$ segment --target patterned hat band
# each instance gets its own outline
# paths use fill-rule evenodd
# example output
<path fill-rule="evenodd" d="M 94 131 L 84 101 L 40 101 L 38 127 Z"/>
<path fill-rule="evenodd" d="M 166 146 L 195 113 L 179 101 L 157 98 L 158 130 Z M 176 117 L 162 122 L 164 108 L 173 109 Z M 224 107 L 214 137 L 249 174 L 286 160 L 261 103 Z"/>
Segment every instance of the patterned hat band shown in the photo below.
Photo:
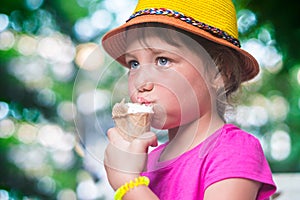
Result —
<path fill-rule="evenodd" d="M 127 21 L 126 22 L 130 21 L 130 20 L 139 16 L 146 15 L 164 15 L 176 18 L 182 21 L 199 28 L 219 38 L 221 38 L 229 42 L 238 47 L 241 47 L 239 40 L 226 33 L 226 32 L 221 30 L 217 28 L 198 21 L 194 19 L 179 12 L 173 10 L 162 8 L 149 8 L 151 9 L 146 9 L 138 11 L 131 15 Z"/>

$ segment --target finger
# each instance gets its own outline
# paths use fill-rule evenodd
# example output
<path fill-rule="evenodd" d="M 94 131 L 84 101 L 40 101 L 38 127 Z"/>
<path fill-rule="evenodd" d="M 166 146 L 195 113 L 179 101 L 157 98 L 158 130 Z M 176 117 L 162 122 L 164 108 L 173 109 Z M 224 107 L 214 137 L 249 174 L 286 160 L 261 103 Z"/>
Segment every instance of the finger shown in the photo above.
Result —
<path fill-rule="evenodd" d="M 117 128 L 115 127 L 108 129 L 107 134 L 109 141 L 113 144 L 117 143 L 123 140 L 124 140 L 122 136 L 120 134 Z"/>
<path fill-rule="evenodd" d="M 136 139 L 142 140 L 146 142 L 147 146 L 151 146 L 153 147 L 158 145 L 158 140 L 156 134 L 152 132 L 147 132 L 143 134 L 139 137 Z"/>
<path fill-rule="evenodd" d="M 158 145 L 157 136 L 152 132 L 147 132 L 145 133 L 134 140 L 132 141 L 131 146 L 133 152 L 140 153 L 147 153 L 149 146 L 151 146 L 153 147 Z"/>
<path fill-rule="evenodd" d="M 106 149 L 105 153 L 104 164 L 108 167 L 121 172 L 132 173 L 137 173 L 141 172 L 144 168 L 146 163 L 147 158 L 147 154 L 146 153 L 142 153 L 132 152 L 125 149 L 121 149 L 115 145 L 111 144 L 109 144 Z"/>

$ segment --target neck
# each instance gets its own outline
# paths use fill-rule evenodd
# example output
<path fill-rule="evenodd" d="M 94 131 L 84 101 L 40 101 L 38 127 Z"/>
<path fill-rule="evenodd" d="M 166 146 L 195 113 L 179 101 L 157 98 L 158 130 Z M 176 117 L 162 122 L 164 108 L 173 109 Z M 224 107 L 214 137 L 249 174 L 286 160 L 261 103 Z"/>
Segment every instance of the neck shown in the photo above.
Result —
<path fill-rule="evenodd" d="M 190 150 L 198 145 L 208 137 L 224 125 L 224 121 L 217 115 L 213 116 L 208 114 L 187 124 L 174 128 L 170 129 L 168 133 L 169 139 L 169 143 L 165 150 L 161 156 L 161 160 L 166 160 L 174 158 L 189 150 Z"/>

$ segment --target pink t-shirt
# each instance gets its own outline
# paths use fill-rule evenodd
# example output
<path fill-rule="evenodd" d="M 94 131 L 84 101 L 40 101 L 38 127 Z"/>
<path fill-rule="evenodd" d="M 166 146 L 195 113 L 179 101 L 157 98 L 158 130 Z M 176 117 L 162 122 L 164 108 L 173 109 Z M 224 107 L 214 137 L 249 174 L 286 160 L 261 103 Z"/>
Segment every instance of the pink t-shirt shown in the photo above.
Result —
<path fill-rule="evenodd" d="M 162 200 L 202 200 L 204 195 L 204 191 L 211 185 L 219 181 L 230 178 L 244 178 L 253 180 L 263 183 L 258 195 L 257 200 L 267 200 L 276 191 L 276 187 L 273 181 L 271 171 L 260 144 L 259 140 L 252 135 L 230 124 L 228 124 L 210 136 L 203 142 L 191 150 L 181 155 L 177 158 L 167 161 L 159 162 L 159 158 L 161 153 L 167 144 L 160 145 L 149 154 L 147 166 L 147 171 L 141 174 L 150 177 L 150 189 Z"/>

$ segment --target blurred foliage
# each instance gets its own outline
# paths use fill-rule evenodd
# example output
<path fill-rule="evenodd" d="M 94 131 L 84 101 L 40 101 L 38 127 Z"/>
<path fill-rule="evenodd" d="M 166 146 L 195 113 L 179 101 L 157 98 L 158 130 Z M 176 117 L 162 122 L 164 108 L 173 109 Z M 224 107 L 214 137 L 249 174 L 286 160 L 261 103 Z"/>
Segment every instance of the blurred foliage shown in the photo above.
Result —
<path fill-rule="evenodd" d="M 278 46 L 286 57 L 287 57 L 286 61 L 285 69 L 291 69 L 293 63 L 299 63 L 300 53 L 297 49 L 299 48 L 300 40 L 300 22 L 299 20 L 300 14 L 298 11 L 297 0 L 292 0 L 287 2 L 266 0 L 262 2 L 257 0 L 252 0 L 247 4 L 248 8 L 256 12 L 258 18 L 259 24 L 263 23 L 267 23 L 271 24 L 274 29 L 274 36 L 278 42 Z"/>
<path fill-rule="evenodd" d="M 0 35 L 6 31 L 15 38 L 14 45 L 6 44 L 7 40 L 0 37 L 0 46 L 4 47 L 0 51 L 0 126 L 0 160 L 1 164 L 0 177 L 0 199 L 6 197 L 5 190 L 11 199 L 21 199 L 27 197 L 31 199 L 56 199 L 62 190 L 69 189 L 75 194 L 79 184 L 78 178 L 84 169 L 78 146 L 80 142 L 76 136 L 76 129 L 73 123 L 73 119 L 63 118 L 58 111 L 62 103 L 74 103 L 74 83 L 81 66 L 75 61 L 80 44 L 98 43 L 99 39 L 105 31 L 116 25 L 118 10 L 109 10 L 109 6 L 104 5 L 105 0 L 39 0 L 1 0 L 0 13 L 8 16 L 9 23 L 3 31 L 0 24 Z M 261 107 L 267 107 L 268 114 L 273 113 L 274 119 L 269 116 L 265 122 L 260 124 L 239 124 L 244 128 L 252 132 L 262 139 L 273 172 L 300 172 L 300 166 L 300 130 L 300 54 L 300 25 L 298 8 L 295 0 L 287 2 L 277 1 L 240 0 L 235 2 L 238 11 L 248 10 L 248 16 L 253 12 L 256 16 L 255 23 L 240 35 L 243 42 L 255 38 L 271 49 L 275 47 L 282 56 L 282 67 L 274 71 L 263 68 L 260 79 L 246 87 L 245 91 L 255 93 L 254 97 L 245 96 L 242 102 L 244 105 L 243 109 L 253 109 L 253 116 L 260 116 Z M 33 42 L 47 40 L 55 38 L 60 42 L 60 48 L 68 46 L 66 56 L 70 52 L 74 54 L 73 60 L 65 61 L 39 53 L 28 52 L 34 43 L 27 44 L 26 49 L 18 49 L 17 44 L 24 37 Z M 98 10 L 107 8 L 113 19 L 106 18 L 110 25 L 82 38 L 75 28 L 80 20 L 84 21 Z M 74 134 L 75 142 L 71 152 L 41 141 L 39 137 L 43 136 L 40 130 L 44 128 L 48 128 L 63 133 L 64 138 L 70 132 Z M 44 156 L 40 164 L 45 171 L 40 172 L 36 169 L 27 168 L 26 163 L 14 159 L 20 152 L 24 152 L 23 156 L 35 155 L 35 150 Z M 107 71 L 111 74 L 101 80 L 101 90 L 112 90 L 116 77 L 121 76 L 121 72 L 116 73 Z M 71 162 L 61 166 L 54 161 L 58 154 L 67 153 L 75 156 Z M 71 66 L 68 76 L 57 77 L 55 65 L 62 69 L 66 65 Z M 290 140 L 290 150 L 286 143 L 280 143 L 281 138 L 289 141 L 283 133 L 288 133 Z M 25 127 L 31 131 L 22 133 L 18 130 Z M 273 151 L 279 152 L 279 158 L 273 155 Z M 274 137 L 275 133 L 279 133 L 279 141 Z M 108 111 L 103 116 L 108 115 L 109 108 L 105 107 L 104 111 Z M 33 72 L 40 70 L 45 70 L 40 74 Z M 31 76 L 28 70 L 34 68 Z M 40 75 L 43 79 L 34 79 Z M 287 150 L 287 155 L 280 153 Z M 87 79 L 96 78 L 89 75 Z M 286 111 L 286 116 L 280 116 Z M 45 50 L 51 50 L 52 46 Z M 16 68 L 20 72 L 15 72 Z"/>
<path fill-rule="evenodd" d="M 250 0 L 246 1 L 245 3 L 247 8 L 252 10 L 256 13 L 258 20 L 258 27 L 268 24 L 273 30 L 272 34 L 276 42 L 276 46 L 283 56 L 283 67 L 279 73 L 270 75 L 265 77 L 267 80 L 260 90 L 261 94 L 270 95 L 275 92 L 279 93 L 288 100 L 290 106 L 288 115 L 285 121 L 289 128 L 292 144 L 292 151 L 290 157 L 281 162 L 271 161 L 271 164 L 273 171 L 286 172 L 300 171 L 300 112 L 299 108 L 300 106 L 300 84 L 299 80 L 300 54 L 299 48 L 300 42 L 300 21 L 298 20 L 300 17 L 296 0 L 286 2 L 265 0 L 267 1 Z M 271 129 L 277 125 L 273 124 L 269 128 Z"/>

